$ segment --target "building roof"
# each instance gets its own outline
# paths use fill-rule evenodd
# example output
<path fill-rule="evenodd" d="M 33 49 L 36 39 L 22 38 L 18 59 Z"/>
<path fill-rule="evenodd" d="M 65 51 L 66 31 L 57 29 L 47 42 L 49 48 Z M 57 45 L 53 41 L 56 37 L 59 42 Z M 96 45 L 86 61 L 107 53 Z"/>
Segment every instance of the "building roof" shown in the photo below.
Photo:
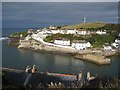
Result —
<path fill-rule="evenodd" d="M 54 39 L 56 40 L 60 40 L 67 41 L 71 41 L 65 38 L 60 38 L 58 39 Z"/>
<path fill-rule="evenodd" d="M 83 40 L 73 40 L 72 43 L 87 43 L 87 41 Z"/>
<path fill-rule="evenodd" d="M 112 46 L 108 43 L 105 43 L 104 46 Z"/>

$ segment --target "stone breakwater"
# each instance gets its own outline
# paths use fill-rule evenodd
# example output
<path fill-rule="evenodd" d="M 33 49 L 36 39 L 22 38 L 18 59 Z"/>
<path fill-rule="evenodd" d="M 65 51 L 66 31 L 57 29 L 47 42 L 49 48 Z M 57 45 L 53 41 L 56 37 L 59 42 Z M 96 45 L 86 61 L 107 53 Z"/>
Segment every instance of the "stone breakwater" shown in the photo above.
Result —
<path fill-rule="evenodd" d="M 81 60 L 81 59 L 87 61 L 94 63 L 99 65 L 110 64 L 110 59 L 108 58 L 106 58 L 106 56 L 110 56 L 115 54 L 115 52 L 108 51 L 110 52 L 108 53 L 109 52 L 104 52 L 100 50 L 92 51 L 94 50 L 79 50 L 79 51 L 75 49 L 69 48 L 65 48 L 52 46 L 46 45 L 42 43 L 39 42 L 39 43 L 33 40 L 34 41 L 21 42 L 19 46 L 17 47 L 19 48 L 32 49 L 36 51 L 40 51 L 53 52 L 51 53 L 55 52 L 55 53 L 70 54 L 74 56 L 74 57 Z"/>
<path fill-rule="evenodd" d="M 97 55 L 93 54 L 95 55 L 90 54 L 82 55 L 77 54 L 76 56 L 75 54 L 75 58 L 85 60 L 83 61 L 87 61 L 95 63 L 99 65 L 110 64 L 110 59 L 108 58 L 104 58 L 106 57 L 99 55 Z"/>

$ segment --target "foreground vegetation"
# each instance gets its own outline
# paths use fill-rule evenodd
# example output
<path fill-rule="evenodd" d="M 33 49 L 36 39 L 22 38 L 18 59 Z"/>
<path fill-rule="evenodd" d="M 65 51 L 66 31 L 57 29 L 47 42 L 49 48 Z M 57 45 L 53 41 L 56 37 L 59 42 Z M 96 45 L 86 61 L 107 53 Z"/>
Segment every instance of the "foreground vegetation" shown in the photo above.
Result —
<path fill-rule="evenodd" d="M 120 90 L 120 78 L 117 76 L 116 76 L 109 78 L 104 78 L 106 77 L 102 78 L 98 78 L 98 77 L 94 80 L 92 80 L 88 82 L 89 81 L 84 81 L 84 82 L 81 86 L 81 82 L 79 81 L 63 81 L 62 80 L 61 85 L 60 85 L 56 83 L 55 85 L 53 81 L 53 85 L 48 86 L 48 82 L 44 81 L 43 82 L 38 84 L 37 86 L 37 83 L 34 87 L 34 85 L 30 85 L 26 87 L 25 87 L 22 85 L 17 84 L 17 81 L 13 81 L 8 79 L 4 76 L 3 75 L 2 83 L 3 87 L 2 90 L 10 89 L 23 90 L 37 90 L 35 89 L 39 90 L 43 89 L 44 90 L 49 89 L 47 90 L 52 89 L 58 89 L 56 90 L 60 89 L 59 90 L 63 89 L 68 90 L 75 90 L 73 89 L 77 90 L 86 89 L 86 90 L 90 89 L 103 90 L 107 90 L 111 89 Z"/>

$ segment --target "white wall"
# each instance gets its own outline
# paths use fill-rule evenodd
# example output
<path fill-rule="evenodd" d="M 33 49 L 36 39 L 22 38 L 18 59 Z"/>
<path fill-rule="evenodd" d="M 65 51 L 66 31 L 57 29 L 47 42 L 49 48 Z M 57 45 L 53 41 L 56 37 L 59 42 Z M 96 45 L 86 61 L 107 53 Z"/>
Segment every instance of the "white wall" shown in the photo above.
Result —
<path fill-rule="evenodd" d="M 89 42 L 85 42 L 87 43 L 72 43 L 72 47 L 78 50 L 82 50 L 87 48 L 92 46 L 91 45 Z"/>
<path fill-rule="evenodd" d="M 84 35 L 88 34 L 87 33 L 87 31 L 78 31 L 77 34 Z"/>
<path fill-rule="evenodd" d="M 103 44 L 104 50 L 112 50 L 112 47 L 110 46 L 104 46 Z"/>
<path fill-rule="evenodd" d="M 67 33 L 65 34 L 76 34 L 77 31 L 75 30 L 67 30 Z"/>
<path fill-rule="evenodd" d="M 101 34 L 106 34 L 106 31 L 102 31 L 98 30 L 97 32 L 96 30 L 96 34 L 103 35 Z"/>
<path fill-rule="evenodd" d="M 70 41 L 68 40 L 69 41 L 65 40 L 54 40 L 54 43 L 60 45 L 67 45 L 65 46 L 69 45 L 68 46 L 70 45 Z"/>

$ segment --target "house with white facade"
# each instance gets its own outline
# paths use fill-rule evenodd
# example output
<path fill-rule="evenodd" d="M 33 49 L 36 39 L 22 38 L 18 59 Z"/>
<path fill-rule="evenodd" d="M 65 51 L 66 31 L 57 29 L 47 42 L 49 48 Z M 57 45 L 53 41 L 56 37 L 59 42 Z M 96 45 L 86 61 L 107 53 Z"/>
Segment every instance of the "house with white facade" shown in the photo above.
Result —
<path fill-rule="evenodd" d="M 97 29 L 96 34 L 101 35 L 106 34 L 106 30 L 98 30 Z"/>
<path fill-rule="evenodd" d="M 119 43 L 120 45 L 120 39 L 115 39 L 115 43 Z"/>
<path fill-rule="evenodd" d="M 72 41 L 72 46 L 71 44 L 72 48 L 74 48 L 78 50 L 83 50 L 91 47 L 92 45 L 91 46 L 90 42 L 86 42 L 85 40 L 76 40 Z"/>
<path fill-rule="evenodd" d="M 28 41 L 28 40 L 32 39 L 31 35 L 27 35 L 24 40 Z"/>
<path fill-rule="evenodd" d="M 120 48 L 120 39 L 115 39 L 115 41 L 116 42 L 112 43 L 112 46 L 116 48 Z"/>
<path fill-rule="evenodd" d="M 60 30 L 51 30 L 52 34 L 56 34 L 60 33 Z"/>
<path fill-rule="evenodd" d="M 85 30 L 79 30 L 78 29 L 77 34 L 82 35 L 86 35 L 87 33 L 87 31 Z"/>
<path fill-rule="evenodd" d="M 120 37 L 120 32 L 118 36 Z"/>
<path fill-rule="evenodd" d="M 68 32 L 65 30 L 59 30 L 59 33 L 62 34 L 66 34 Z"/>
<path fill-rule="evenodd" d="M 106 43 L 107 44 L 103 45 L 103 50 L 112 50 L 112 46 L 110 44 Z"/>
<path fill-rule="evenodd" d="M 55 26 L 51 25 L 50 27 L 49 25 L 49 29 L 53 30 L 57 29 L 57 26 Z"/>
<path fill-rule="evenodd" d="M 43 31 L 41 29 L 37 29 L 36 31 L 37 33 Z"/>
<path fill-rule="evenodd" d="M 43 39 L 47 37 L 48 35 L 46 32 L 42 31 L 41 32 L 35 33 L 34 33 L 30 36 L 37 38 L 43 38 Z"/>
<path fill-rule="evenodd" d="M 76 34 L 77 32 L 77 30 L 75 29 L 70 29 L 72 30 L 67 30 L 67 33 L 65 34 Z"/>
<path fill-rule="evenodd" d="M 120 47 L 120 44 L 119 43 L 115 43 L 115 42 L 111 44 L 113 47 L 118 48 Z"/>
<path fill-rule="evenodd" d="M 70 46 L 70 40 L 60 39 L 56 39 L 55 41 L 54 39 L 54 44 L 66 46 Z"/>
<path fill-rule="evenodd" d="M 34 33 L 33 32 L 33 29 L 28 29 L 27 33 L 30 34 Z"/>

